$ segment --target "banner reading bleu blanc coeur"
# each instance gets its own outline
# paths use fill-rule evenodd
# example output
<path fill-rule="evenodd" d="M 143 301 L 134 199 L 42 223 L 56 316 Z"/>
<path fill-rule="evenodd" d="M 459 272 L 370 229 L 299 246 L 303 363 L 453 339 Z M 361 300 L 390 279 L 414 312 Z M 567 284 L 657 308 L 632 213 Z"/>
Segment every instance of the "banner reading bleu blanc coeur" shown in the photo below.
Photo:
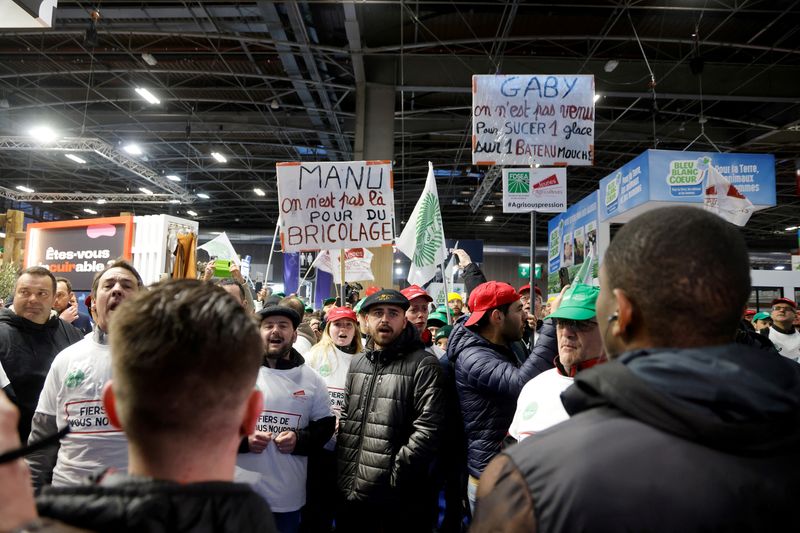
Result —
<path fill-rule="evenodd" d="M 548 294 L 557 294 L 560 290 L 557 272 L 562 266 L 569 269 L 571 280 L 589 254 L 590 249 L 594 249 L 594 257 L 598 257 L 597 244 L 598 218 L 598 191 L 594 191 L 562 213 L 549 220 L 548 227 Z M 595 260 L 593 277 L 596 277 L 597 264 Z"/>
<path fill-rule="evenodd" d="M 281 224 L 280 236 L 284 253 L 311 250 L 358 248 L 377 246 L 394 243 L 394 218 L 393 175 L 391 161 L 357 161 L 353 162 L 277 163 L 278 194 Z"/>
<path fill-rule="evenodd" d="M 594 77 L 590 75 L 477 75 L 472 77 L 472 164 L 515 165 L 537 163 L 544 165 L 592 165 L 594 153 Z"/>
<path fill-rule="evenodd" d="M 658 150 L 647 150 L 600 181 L 599 221 L 625 222 L 644 211 L 660 205 L 675 203 L 690 203 L 703 204 L 708 180 L 708 167 L 712 166 L 743 195 L 752 202 L 755 210 L 774 206 L 776 202 L 774 156 L 767 154 L 748 154 L 705 152 L 689 152 Z"/>

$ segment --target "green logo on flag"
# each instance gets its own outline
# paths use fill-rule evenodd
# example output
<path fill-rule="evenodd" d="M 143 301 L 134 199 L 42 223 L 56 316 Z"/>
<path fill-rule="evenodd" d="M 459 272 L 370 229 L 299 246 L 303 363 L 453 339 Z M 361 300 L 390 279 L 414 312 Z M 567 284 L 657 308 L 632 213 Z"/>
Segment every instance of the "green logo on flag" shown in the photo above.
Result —
<path fill-rule="evenodd" d="M 435 262 L 437 252 L 442 246 L 442 239 L 443 231 L 441 223 L 441 218 L 439 202 L 437 198 L 432 194 L 428 193 L 422 201 L 418 216 L 416 223 L 416 248 L 413 259 L 414 264 L 419 267 L 433 265 Z"/>
<path fill-rule="evenodd" d="M 85 373 L 81 370 L 77 370 L 70 373 L 65 380 L 65 384 L 67 388 L 72 388 L 76 387 L 82 383 L 85 378 Z"/>
<path fill-rule="evenodd" d="M 508 192 L 512 193 L 529 194 L 530 185 L 529 172 L 508 172 Z"/>

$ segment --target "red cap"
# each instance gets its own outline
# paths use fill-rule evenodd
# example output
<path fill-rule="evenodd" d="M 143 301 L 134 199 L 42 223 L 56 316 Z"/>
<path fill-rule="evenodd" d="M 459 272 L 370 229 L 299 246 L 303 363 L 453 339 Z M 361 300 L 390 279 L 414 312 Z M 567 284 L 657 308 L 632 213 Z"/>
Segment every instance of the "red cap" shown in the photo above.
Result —
<path fill-rule="evenodd" d="M 797 303 L 789 298 L 781 297 L 782 298 L 777 298 L 772 301 L 771 304 L 773 306 L 778 303 L 782 303 L 786 304 L 790 306 L 794 309 L 796 310 L 797 308 Z"/>
<path fill-rule="evenodd" d="M 92 298 L 90 294 L 85 297 L 84 303 L 87 308 L 87 309 L 91 309 Z"/>
<path fill-rule="evenodd" d="M 749 317 L 755 315 L 757 311 L 752 309 L 748 309 L 744 312 L 744 316 L 747 317 Z"/>
<path fill-rule="evenodd" d="M 380 288 L 375 286 L 369 286 L 365 291 L 365 296 L 370 296 L 380 291 Z"/>
<path fill-rule="evenodd" d="M 357 323 L 357 318 L 355 312 L 351 308 L 345 307 L 334 307 L 327 312 L 326 319 L 327 322 L 332 323 L 338 320 L 343 319 L 350 319 Z"/>
<path fill-rule="evenodd" d="M 525 292 L 529 292 L 530 290 L 530 286 L 531 285 L 527 284 L 519 288 L 518 292 L 520 295 Z M 542 297 L 542 292 L 541 290 L 538 286 L 534 285 L 534 290 L 536 295 Z"/>
<path fill-rule="evenodd" d="M 433 299 L 424 289 L 417 285 L 412 285 L 400 291 L 409 301 L 419 297 L 423 297 L 427 301 L 432 303 Z"/>
<path fill-rule="evenodd" d="M 478 286 L 470 293 L 468 306 L 472 313 L 467 320 L 465 326 L 471 326 L 475 324 L 482 318 L 486 311 L 502 305 L 514 302 L 520 299 L 520 296 L 513 287 L 506 283 L 494 281 L 489 281 Z"/>

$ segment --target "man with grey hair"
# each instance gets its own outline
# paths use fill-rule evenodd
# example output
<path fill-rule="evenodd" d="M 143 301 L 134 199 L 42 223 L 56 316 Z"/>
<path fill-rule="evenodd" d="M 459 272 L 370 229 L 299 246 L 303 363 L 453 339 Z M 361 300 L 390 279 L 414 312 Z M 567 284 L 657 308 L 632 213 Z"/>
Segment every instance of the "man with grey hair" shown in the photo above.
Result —
<path fill-rule="evenodd" d="M 7 375 L 12 399 L 20 410 L 19 425 L 20 441 L 27 442 L 33 415 L 50 366 L 56 354 L 70 345 L 82 339 L 83 335 L 79 330 L 61 319 L 52 309 L 57 288 L 56 279 L 47 268 L 37 266 L 27 268 L 20 273 L 15 284 L 12 307 L 0 309 L 0 364 Z"/>

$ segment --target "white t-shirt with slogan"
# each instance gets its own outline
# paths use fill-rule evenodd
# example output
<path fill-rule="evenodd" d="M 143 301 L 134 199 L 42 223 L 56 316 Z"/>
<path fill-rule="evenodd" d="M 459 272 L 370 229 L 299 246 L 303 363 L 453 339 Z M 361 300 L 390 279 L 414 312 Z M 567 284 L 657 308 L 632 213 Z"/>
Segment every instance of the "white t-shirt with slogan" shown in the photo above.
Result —
<path fill-rule="evenodd" d="M 59 431 L 69 424 L 70 431 L 61 441 L 52 481 L 53 486 L 72 486 L 85 483 L 87 477 L 109 467 L 125 471 L 128 465 L 127 440 L 123 432 L 109 423 L 102 401 L 102 391 L 105 384 L 111 377 L 111 360 L 110 347 L 96 342 L 90 335 L 82 340 L 66 348 L 55 357 L 46 379 L 39 401 L 36 412 L 55 417 Z"/>
<path fill-rule="evenodd" d="M 280 432 L 306 428 L 310 421 L 332 416 L 326 384 L 318 374 L 307 364 L 287 370 L 279 370 L 261 366 L 256 385 L 264 396 L 264 406 L 257 424 L 257 431 L 271 432 L 275 438 Z M 291 512 L 300 509 L 306 502 L 307 457 L 279 452 L 274 442 L 270 442 L 262 453 L 238 454 L 235 481 L 248 484 L 267 501 L 274 512 Z"/>
<path fill-rule="evenodd" d="M 540 374 L 528 382 L 523 388 L 518 398 L 517 407 L 513 420 L 508 432 L 515 440 L 520 441 L 570 418 L 561 401 L 560 394 L 573 383 L 573 378 L 559 374 L 557 369 L 553 368 Z"/>
<path fill-rule="evenodd" d="M 318 372 L 327 385 L 331 408 L 337 419 L 341 416 L 345 397 L 345 386 L 350 364 L 355 355 L 346 353 L 335 347 L 328 347 L 318 344 L 306 356 L 308 365 Z M 334 451 L 336 442 L 336 434 L 334 434 L 325 446 L 325 450 Z"/>

